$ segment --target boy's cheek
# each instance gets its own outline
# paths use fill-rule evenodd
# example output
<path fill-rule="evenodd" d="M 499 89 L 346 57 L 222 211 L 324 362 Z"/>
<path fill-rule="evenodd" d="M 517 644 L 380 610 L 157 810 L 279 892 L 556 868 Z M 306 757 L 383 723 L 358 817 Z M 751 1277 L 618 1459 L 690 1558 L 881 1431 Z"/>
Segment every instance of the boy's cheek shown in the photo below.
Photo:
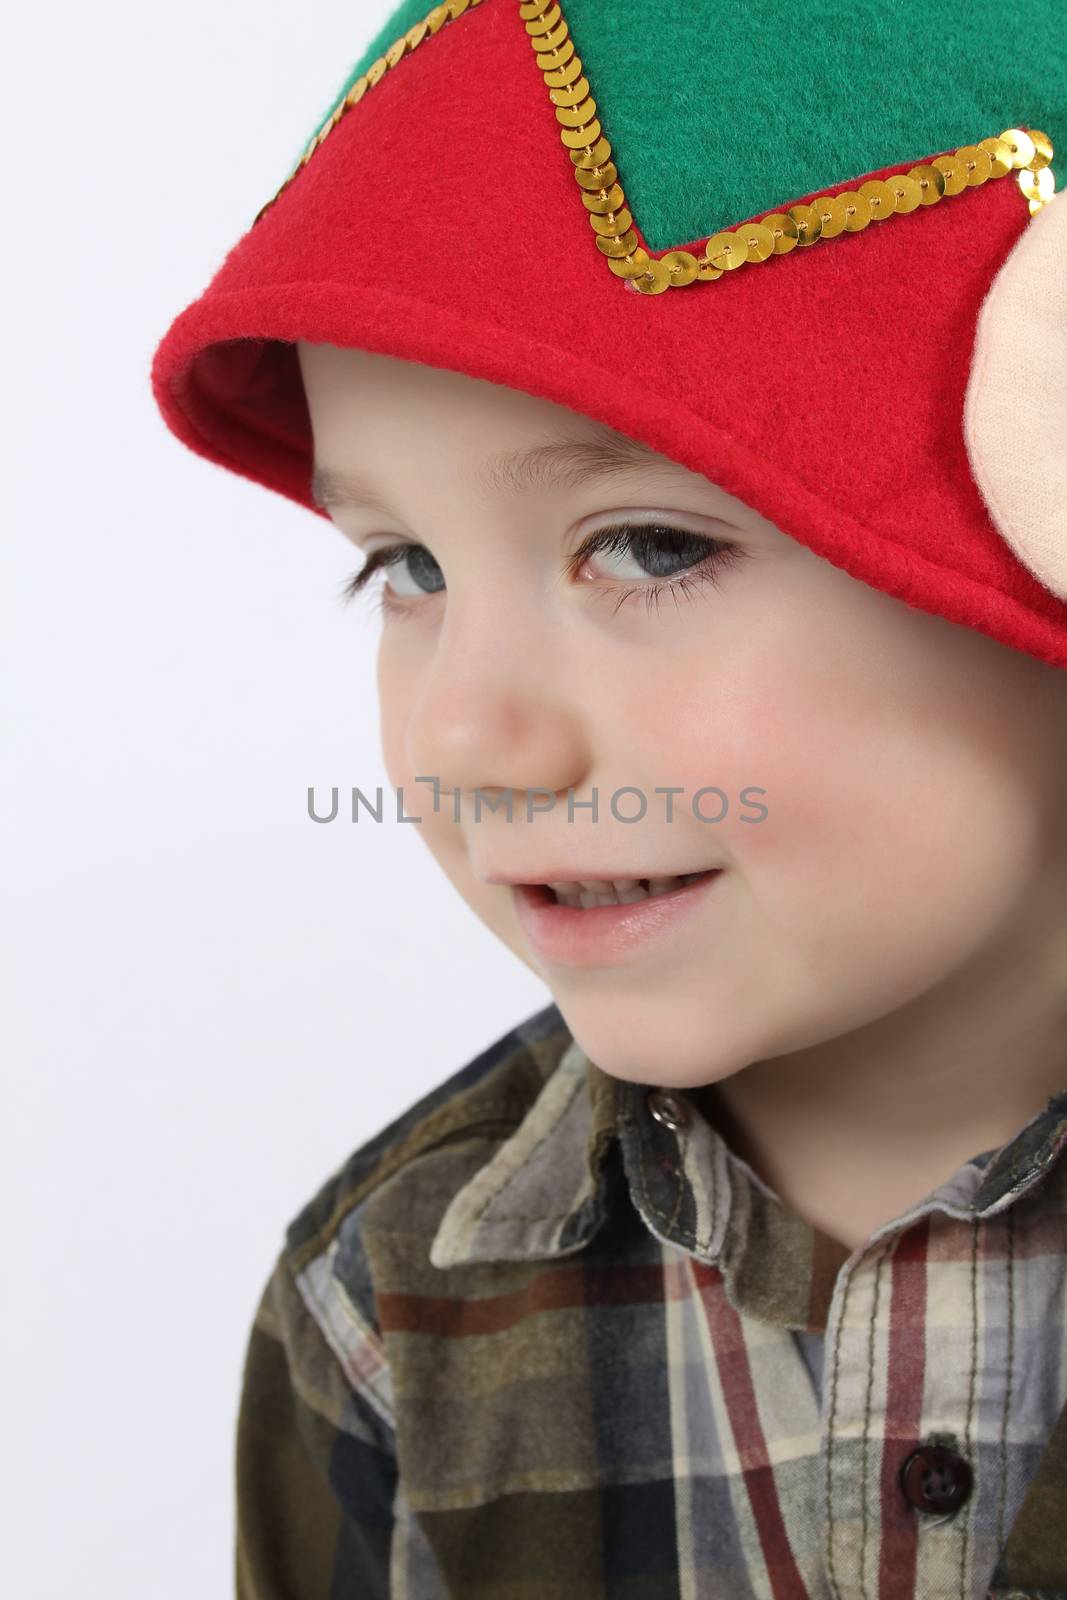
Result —
<path fill-rule="evenodd" d="M 1025 834 L 1025 758 L 997 744 L 971 689 L 970 657 L 941 659 L 954 635 L 932 634 L 933 620 L 899 611 L 889 599 L 858 590 L 856 615 L 842 607 L 820 655 L 784 619 L 761 634 L 776 644 L 741 650 L 731 672 L 716 674 L 705 659 L 676 677 L 669 717 L 654 713 L 668 698 L 642 695 L 643 718 L 633 724 L 633 688 L 603 711 L 591 749 L 599 791 L 600 819 L 635 857 L 726 866 L 765 932 L 788 943 L 810 939 L 826 952 L 869 934 L 871 914 L 906 937 L 936 896 L 948 921 L 996 904 L 1025 873 L 1039 843 Z M 479 851 L 468 804 L 457 824 L 448 793 L 435 813 L 431 785 L 416 782 L 406 740 L 418 687 L 401 660 L 380 673 L 382 753 L 391 785 L 404 793 L 405 815 L 421 817 L 420 835 L 458 891 L 497 932 L 514 920 L 510 897 L 474 878 L 470 859 L 499 863 L 513 841 L 500 835 L 504 817 L 489 817 L 495 849 Z M 646 793 L 645 817 L 622 825 L 610 815 L 611 786 L 634 785 Z M 866 626 L 879 606 L 892 608 L 881 621 L 883 654 L 853 648 L 847 624 Z M 543 837 L 579 846 L 565 816 L 538 815 Z M 669 824 L 661 785 L 677 788 Z M 635 814 L 632 794 L 619 803 L 626 816 Z M 446 791 L 453 780 L 436 773 Z"/>
<path fill-rule="evenodd" d="M 941 906 L 943 929 L 960 931 L 970 918 L 999 917 L 1046 845 L 1027 819 L 1027 763 L 954 714 L 950 683 L 937 682 L 928 700 L 917 685 L 861 687 L 852 699 L 844 679 L 836 696 L 820 693 L 818 676 L 795 675 L 792 685 L 733 707 L 734 722 L 709 744 L 708 760 L 692 766 L 686 781 L 717 781 L 732 798 L 749 788 L 749 806 L 706 834 L 716 836 L 768 934 L 839 955 L 857 940 L 922 937 L 933 904 Z M 758 802 L 768 809 L 763 820 L 748 822 Z"/>
<path fill-rule="evenodd" d="M 380 722 L 382 756 L 388 778 L 395 792 L 403 794 L 403 816 L 421 819 L 414 825 L 421 840 L 460 895 L 489 927 L 503 939 L 514 921 L 508 890 L 478 881 L 471 866 L 469 796 L 463 800 L 459 822 L 455 821 L 449 774 L 427 773 L 412 765 L 406 748 L 407 698 L 393 682 L 390 693 L 382 696 Z M 438 780 L 440 793 L 436 811 L 434 807 L 435 786 L 432 781 L 415 782 L 418 777 Z"/>

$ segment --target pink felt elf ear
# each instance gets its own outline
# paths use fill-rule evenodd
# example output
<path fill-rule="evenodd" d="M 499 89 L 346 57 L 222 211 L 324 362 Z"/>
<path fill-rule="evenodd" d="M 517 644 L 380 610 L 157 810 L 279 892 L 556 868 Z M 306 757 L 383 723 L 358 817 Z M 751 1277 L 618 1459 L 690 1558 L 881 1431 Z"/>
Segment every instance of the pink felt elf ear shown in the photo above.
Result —
<path fill-rule="evenodd" d="M 1057 194 L 1032 217 L 994 279 L 979 313 L 964 411 L 964 433 L 972 471 L 996 528 L 1021 562 L 1056 596 L 1067 600 L 1067 201 Z"/>

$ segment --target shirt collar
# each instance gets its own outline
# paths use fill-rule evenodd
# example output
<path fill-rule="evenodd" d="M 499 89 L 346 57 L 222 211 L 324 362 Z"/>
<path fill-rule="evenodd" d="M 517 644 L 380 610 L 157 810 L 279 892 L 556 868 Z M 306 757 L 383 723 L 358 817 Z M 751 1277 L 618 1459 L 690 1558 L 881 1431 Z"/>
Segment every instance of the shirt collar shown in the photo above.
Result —
<path fill-rule="evenodd" d="M 450 1200 L 430 1249 L 430 1262 L 440 1269 L 471 1262 L 546 1260 L 573 1255 L 587 1245 L 607 1219 L 617 1182 L 626 1182 L 633 1203 L 652 1235 L 723 1271 L 733 1301 L 758 1316 L 798 1328 L 823 1327 L 833 1284 L 850 1250 L 789 1210 L 680 1089 L 667 1092 L 682 1108 L 682 1127 L 669 1127 L 652 1115 L 656 1086 L 614 1078 L 600 1069 L 572 1038 L 517 1128 Z M 905 1213 L 877 1230 L 872 1238 L 899 1231 L 936 1208 L 963 1220 L 978 1220 L 1005 1209 L 1052 1170 L 1067 1143 L 1067 1092 L 1064 1088 L 1004 1146 L 976 1155 Z"/>
<path fill-rule="evenodd" d="M 584 1246 L 607 1218 L 608 1186 L 605 1169 L 609 1151 L 618 1134 L 618 1097 L 623 1085 L 595 1066 L 573 1038 L 517 1129 L 502 1143 L 487 1163 L 454 1195 L 442 1219 L 430 1250 L 430 1263 L 441 1268 L 476 1261 L 539 1259 L 573 1253 Z"/>

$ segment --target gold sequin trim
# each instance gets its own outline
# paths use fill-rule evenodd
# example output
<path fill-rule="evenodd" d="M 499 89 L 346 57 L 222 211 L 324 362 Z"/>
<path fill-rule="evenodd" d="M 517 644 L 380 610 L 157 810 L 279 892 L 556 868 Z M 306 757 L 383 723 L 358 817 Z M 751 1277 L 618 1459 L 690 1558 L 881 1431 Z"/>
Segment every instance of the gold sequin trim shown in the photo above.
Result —
<path fill-rule="evenodd" d="M 586 76 L 558 0 L 521 0 L 519 11 L 556 114 L 562 144 L 568 152 L 597 248 L 611 271 L 633 290 L 648 294 L 720 278 L 726 272 L 848 233 L 861 231 L 872 222 L 915 211 L 1014 172 L 1032 216 L 1055 197 L 1052 142 L 1042 130 L 1014 127 L 914 166 L 908 173 L 869 181 L 710 235 L 698 254 L 677 248 L 655 258 L 641 245 Z M 348 110 L 419 44 L 483 0 L 446 0 L 394 41 L 354 84 L 310 142 L 293 172 L 256 216 L 258 222 Z"/>
<path fill-rule="evenodd" d="M 570 156 L 597 245 L 611 271 L 627 281 L 626 287 L 648 294 L 720 278 L 724 273 L 864 228 L 872 222 L 920 209 L 1014 171 L 1032 215 L 1054 198 L 1051 140 L 1038 129 L 1011 128 L 884 180 L 870 179 L 859 185 L 709 236 L 699 254 L 676 248 L 655 259 L 640 243 L 598 111 L 558 0 L 527 0 L 518 7 L 559 121 L 561 139 Z"/>

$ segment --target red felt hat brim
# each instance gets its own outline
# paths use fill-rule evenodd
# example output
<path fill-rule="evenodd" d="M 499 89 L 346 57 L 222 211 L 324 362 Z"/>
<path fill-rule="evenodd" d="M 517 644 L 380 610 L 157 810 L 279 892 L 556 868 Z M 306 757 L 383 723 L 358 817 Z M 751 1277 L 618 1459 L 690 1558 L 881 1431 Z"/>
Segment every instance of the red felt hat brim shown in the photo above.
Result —
<path fill-rule="evenodd" d="M 356 347 L 461 372 L 536 394 L 603 422 L 712 479 L 821 556 L 885 593 L 1061 667 L 1067 667 L 1067 605 L 1042 586 L 999 537 L 971 473 L 963 431 L 964 401 L 979 310 L 995 274 L 1031 218 L 1012 174 L 840 237 L 657 295 L 640 295 L 611 273 L 595 242 L 530 43 L 510 8 L 482 5 L 424 42 L 351 107 L 296 177 L 235 245 L 204 292 L 174 319 L 155 352 L 150 380 L 164 420 L 191 449 L 324 515 L 311 501 L 312 437 L 294 341 Z M 940 152 L 904 152 L 901 161 L 835 187 L 902 172 Z M 702 241 L 676 241 L 699 254 Z"/>

